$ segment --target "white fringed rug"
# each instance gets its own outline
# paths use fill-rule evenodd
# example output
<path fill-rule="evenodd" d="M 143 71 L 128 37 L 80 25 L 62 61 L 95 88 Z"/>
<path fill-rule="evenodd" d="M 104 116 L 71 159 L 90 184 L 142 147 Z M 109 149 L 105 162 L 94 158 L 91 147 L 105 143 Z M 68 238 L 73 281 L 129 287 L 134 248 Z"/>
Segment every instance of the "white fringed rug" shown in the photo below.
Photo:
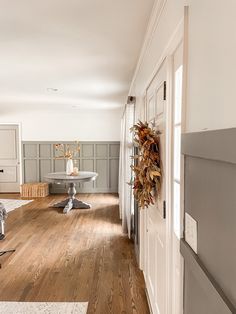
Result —
<path fill-rule="evenodd" d="M 9 199 L 0 199 L 0 204 L 1 202 L 4 206 L 7 212 L 13 211 L 13 210 L 29 203 L 33 201 L 34 200 L 25 200 Z"/>
<path fill-rule="evenodd" d="M 0 313 L 3 314 L 86 314 L 87 310 L 88 304 L 87 302 L 0 302 Z"/>

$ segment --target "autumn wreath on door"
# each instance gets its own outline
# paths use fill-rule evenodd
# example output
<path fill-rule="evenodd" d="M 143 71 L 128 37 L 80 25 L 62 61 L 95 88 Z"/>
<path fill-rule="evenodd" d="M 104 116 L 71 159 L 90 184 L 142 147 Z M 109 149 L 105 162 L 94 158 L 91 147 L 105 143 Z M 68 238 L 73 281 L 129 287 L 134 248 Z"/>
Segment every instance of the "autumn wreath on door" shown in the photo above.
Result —
<path fill-rule="evenodd" d="M 136 161 L 131 166 L 134 173 L 134 179 L 132 183 L 133 192 L 134 196 L 137 201 L 140 208 L 144 208 L 149 206 L 150 204 L 154 204 L 154 200 L 158 195 L 160 191 L 161 185 L 161 171 L 160 148 L 160 132 L 149 126 L 147 122 L 142 122 L 140 121 L 130 129 L 133 134 L 133 138 L 134 144 L 137 148 L 138 154 L 131 157 Z"/>

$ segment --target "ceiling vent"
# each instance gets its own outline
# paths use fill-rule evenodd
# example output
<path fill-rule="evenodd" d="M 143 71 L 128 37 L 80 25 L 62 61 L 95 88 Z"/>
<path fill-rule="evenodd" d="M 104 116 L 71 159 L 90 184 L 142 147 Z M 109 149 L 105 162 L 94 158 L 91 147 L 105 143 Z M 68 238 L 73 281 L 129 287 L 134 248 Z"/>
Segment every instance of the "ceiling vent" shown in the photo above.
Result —
<path fill-rule="evenodd" d="M 128 96 L 127 100 L 127 104 L 135 104 L 136 100 L 136 97 L 134 96 Z"/>

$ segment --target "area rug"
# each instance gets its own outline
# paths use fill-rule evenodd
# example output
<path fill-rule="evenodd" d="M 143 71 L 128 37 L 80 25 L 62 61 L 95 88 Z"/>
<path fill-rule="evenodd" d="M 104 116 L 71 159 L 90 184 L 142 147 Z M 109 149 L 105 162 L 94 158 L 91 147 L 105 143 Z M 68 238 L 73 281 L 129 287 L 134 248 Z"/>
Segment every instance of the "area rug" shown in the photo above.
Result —
<path fill-rule="evenodd" d="M 13 211 L 13 210 L 29 203 L 33 201 L 34 200 L 26 200 L 10 199 L 0 199 L 0 204 L 1 202 L 4 206 L 7 212 Z"/>
<path fill-rule="evenodd" d="M 0 302 L 0 313 L 3 314 L 59 314 L 86 314 L 87 310 L 88 304 L 87 302 Z"/>

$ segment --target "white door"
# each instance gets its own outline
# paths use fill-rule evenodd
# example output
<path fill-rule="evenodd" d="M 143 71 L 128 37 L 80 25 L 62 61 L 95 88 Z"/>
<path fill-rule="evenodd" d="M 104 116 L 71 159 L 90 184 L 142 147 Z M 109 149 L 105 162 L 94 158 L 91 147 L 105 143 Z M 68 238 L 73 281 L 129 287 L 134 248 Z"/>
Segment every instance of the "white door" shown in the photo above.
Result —
<path fill-rule="evenodd" d="M 146 261 L 144 267 L 144 271 L 148 294 L 152 309 L 154 314 L 165 314 L 167 305 L 167 231 L 165 207 L 165 203 L 166 179 L 165 181 L 166 159 L 165 157 L 166 153 L 166 105 L 166 88 L 167 66 L 165 60 L 147 91 L 147 100 L 146 104 L 147 108 L 147 119 L 150 123 L 154 123 L 155 127 L 161 131 L 161 138 L 162 184 L 161 195 L 156 201 L 154 205 L 150 206 L 146 211 L 146 232 L 145 239 L 146 255 L 145 253 Z"/>
<path fill-rule="evenodd" d="M 173 99 L 172 140 L 172 180 L 171 184 L 172 194 L 172 226 L 171 230 L 172 246 L 172 285 L 172 314 L 179 314 L 183 313 L 183 261 L 180 252 L 180 238 L 182 237 L 183 219 L 183 205 L 182 207 L 183 199 L 183 185 L 181 171 L 181 141 L 182 119 L 182 88 L 183 66 L 183 45 L 181 44 L 177 49 L 173 55 Z"/>
<path fill-rule="evenodd" d="M 19 129 L 17 125 L 0 125 L 0 193 L 11 192 L 20 192 L 20 171 L 19 148 Z"/>

